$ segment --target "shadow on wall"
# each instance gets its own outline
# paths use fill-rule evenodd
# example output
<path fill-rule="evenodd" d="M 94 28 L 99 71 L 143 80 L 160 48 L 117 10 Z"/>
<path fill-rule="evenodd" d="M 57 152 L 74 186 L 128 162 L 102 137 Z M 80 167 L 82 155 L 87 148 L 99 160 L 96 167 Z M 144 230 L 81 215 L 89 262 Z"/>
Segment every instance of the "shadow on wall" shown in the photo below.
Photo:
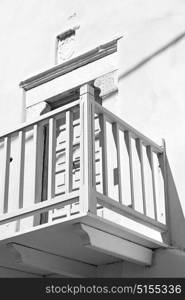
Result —
<path fill-rule="evenodd" d="M 185 250 L 185 219 L 180 201 L 169 163 L 167 158 L 166 160 L 166 164 L 168 184 L 168 204 L 167 202 L 168 208 L 168 222 L 170 237 L 170 241 L 172 246 L 180 248 Z M 151 61 L 156 57 L 172 47 L 175 46 L 185 38 L 185 32 L 183 32 L 176 37 L 156 51 L 142 60 L 134 66 L 124 72 L 120 74 L 118 80 L 123 79 L 135 72 L 144 66 Z"/>
<path fill-rule="evenodd" d="M 128 70 L 119 75 L 119 76 L 118 80 L 123 79 L 138 70 L 153 59 L 154 58 L 170 48 L 170 47 L 174 46 L 178 43 L 183 39 L 185 38 L 185 32 L 183 32 L 175 38 L 159 49 L 151 54 L 152 55 L 147 56 L 146 58 L 142 60 L 134 66 L 132 67 Z"/>
<path fill-rule="evenodd" d="M 185 220 L 181 204 L 179 198 L 175 183 L 173 177 L 169 163 L 168 159 L 166 157 L 166 165 L 167 175 L 166 173 L 167 179 L 168 189 L 167 194 L 168 216 L 167 216 L 170 235 L 171 245 L 178 248 L 185 249 Z"/>

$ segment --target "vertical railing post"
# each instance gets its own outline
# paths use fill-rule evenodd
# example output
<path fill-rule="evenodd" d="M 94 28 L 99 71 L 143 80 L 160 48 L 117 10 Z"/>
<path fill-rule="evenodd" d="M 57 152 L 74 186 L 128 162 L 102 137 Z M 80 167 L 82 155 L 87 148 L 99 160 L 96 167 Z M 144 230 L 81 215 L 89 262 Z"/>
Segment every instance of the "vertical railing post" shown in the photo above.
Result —
<path fill-rule="evenodd" d="M 122 189 L 121 172 L 121 168 L 120 153 L 120 149 L 119 132 L 119 127 L 117 122 L 116 122 L 112 124 L 112 127 L 114 139 L 116 148 L 117 160 L 117 167 L 118 187 L 119 197 L 119 201 L 122 205 Z"/>
<path fill-rule="evenodd" d="M 19 204 L 19 208 L 23 208 L 23 198 L 24 180 L 24 172 L 25 154 L 25 132 L 26 131 L 23 130 L 19 131 L 19 153 L 18 170 L 18 194 Z"/>
<path fill-rule="evenodd" d="M 2 202 L 1 207 L 2 205 L 1 212 L 3 213 L 7 213 L 8 209 L 8 203 L 9 185 L 9 178 L 10 160 L 10 154 L 11 142 L 11 138 L 12 137 L 8 136 L 4 138 L 4 161 L 2 183 L 3 187 L 2 188 L 2 192 L 1 196 Z"/>
<path fill-rule="evenodd" d="M 129 160 L 129 166 L 130 178 L 130 182 L 131 198 L 131 206 L 134 210 L 135 208 L 135 203 L 134 186 L 133 169 L 132 151 L 131 136 L 131 135 L 129 131 L 125 131 L 124 133 L 126 146 L 128 154 Z"/>
<path fill-rule="evenodd" d="M 24 172 L 25 154 L 25 132 L 24 130 L 20 130 L 19 133 L 18 138 L 19 136 L 19 149 L 18 166 L 18 183 L 17 181 L 18 187 L 18 206 L 19 208 L 23 208 L 23 201 L 24 183 Z M 21 220 L 17 220 L 16 225 L 16 231 L 19 231 L 20 229 Z"/>
<path fill-rule="evenodd" d="M 33 188 L 33 192 L 32 190 L 33 195 L 34 203 L 37 203 L 41 201 L 42 185 L 42 176 L 43 158 L 43 154 L 44 140 L 43 142 L 44 136 L 43 128 L 42 124 L 38 124 L 40 123 L 33 125 L 33 157 L 34 169 L 34 173 L 33 178 L 34 176 Z M 40 215 L 38 214 L 39 215 L 34 215 L 33 221 L 34 219 L 33 225 L 38 225 L 40 222 Z"/>
<path fill-rule="evenodd" d="M 95 151 L 94 122 L 94 89 L 88 84 L 84 84 L 80 89 L 80 212 L 85 213 L 89 212 L 96 213 L 96 207 L 95 186 Z"/>
<path fill-rule="evenodd" d="M 65 188 L 66 194 L 70 193 L 72 190 L 72 179 L 73 161 L 73 115 L 72 111 L 68 110 L 66 113 L 66 157 L 65 161 L 66 165 L 65 170 L 66 168 L 66 177 Z"/>
<path fill-rule="evenodd" d="M 145 179 L 144 168 L 143 155 L 143 151 L 141 139 L 137 138 L 136 141 L 136 147 L 138 155 L 138 156 L 140 163 L 141 177 L 142 191 L 143 207 L 143 212 L 145 216 L 146 214 L 146 205 L 147 207 L 146 201 L 145 184 Z"/>
<path fill-rule="evenodd" d="M 153 197 L 154 213 L 155 220 L 157 221 L 157 209 L 156 194 L 156 190 L 155 177 L 154 170 L 153 153 L 152 148 L 150 145 L 146 147 L 147 154 L 149 162 L 150 167 L 151 169 L 152 181 Z"/>
<path fill-rule="evenodd" d="M 54 197 L 55 189 L 55 167 L 56 159 L 55 155 L 56 149 L 56 122 L 55 118 L 50 118 L 49 121 L 49 142 L 48 168 L 48 200 L 50 200 Z"/>
<path fill-rule="evenodd" d="M 65 191 L 66 195 L 70 193 L 72 191 L 73 179 L 73 173 L 72 175 L 73 169 L 73 112 L 69 110 L 66 113 L 66 147 L 65 170 L 65 175 L 66 173 L 65 182 Z M 72 204 L 71 206 L 70 204 L 65 207 L 67 215 L 70 216 L 71 212 Z"/>
<path fill-rule="evenodd" d="M 168 186 L 168 182 L 167 165 L 166 148 L 166 144 L 164 138 L 163 141 L 163 152 L 159 154 L 158 153 L 158 158 L 162 174 L 164 183 L 164 189 L 165 207 L 165 216 L 167 228 L 167 229 L 168 230 L 163 233 L 162 234 L 163 241 L 169 244 L 170 245 L 172 244 L 171 237 L 170 219 L 169 210 L 169 203 Z"/>
<path fill-rule="evenodd" d="M 103 193 L 104 195 L 108 196 L 108 179 L 107 162 L 107 138 L 106 121 L 105 116 L 103 113 L 99 115 L 100 130 L 100 143 L 102 151 L 102 175 Z"/>
<path fill-rule="evenodd" d="M 43 200 L 43 191 L 47 188 L 43 183 L 43 171 L 44 163 L 43 165 L 44 155 L 44 150 L 45 130 L 44 125 L 46 121 L 40 122 L 39 121 L 30 126 L 25 129 L 25 153 L 24 176 L 24 180 L 23 207 L 27 207 L 39 202 Z M 30 122 L 30 123 L 38 117 L 38 118 L 44 113 L 50 110 L 49 105 L 44 101 L 28 107 L 26 110 L 26 121 Z M 32 216 L 25 218 L 21 219 L 21 228 L 31 228 L 41 223 L 41 220 L 44 213 L 42 214 L 36 214 Z M 30 173 L 32 175 L 30 178 Z"/>
<path fill-rule="evenodd" d="M 54 197 L 55 191 L 55 176 L 56 158 L 56 119 L 52 117 L 49 120 L 49 136 L 48 155 L 48 176 L 47 195 L 47 199 L 50 200 Z M 52 221 L 53 214 L 53 210 L 48 212 L 48 223 L 51 223 Z"/>

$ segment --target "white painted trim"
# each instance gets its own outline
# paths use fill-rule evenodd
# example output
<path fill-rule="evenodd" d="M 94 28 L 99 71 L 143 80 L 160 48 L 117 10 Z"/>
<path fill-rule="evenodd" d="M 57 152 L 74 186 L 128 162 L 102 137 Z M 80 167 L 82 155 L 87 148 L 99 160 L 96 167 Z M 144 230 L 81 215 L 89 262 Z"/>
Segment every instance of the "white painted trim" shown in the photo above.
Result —
<path fill-rule="evenodd" d="M 57 99 L 61 97 L 62 99 L 63 94 L 70 90 L 74 90 L 87 83 L 92 82 L 99 77 L 106 74 L 117 70 L 118 66 L 117 65 L 117 53 L 112 54 L 99 60 L 100 61 L 95 61 L 80 68 L 76 69 L 69 73 L 63 75 L 36 87 L 26 92 L 26 108 L 40 102 L 46 101 L 50 102 L 57 97 Z"/>
<path fill-rule="evenodd" d="M 74 70 L 78 68 L 93 62 L 111 54 L 117 51 L 117 41 L 121 38 L 119 37 L 111 41 L 101 45 L 89 51 L 70 60 L 66 62 L 52 68 L 32 77 L 20 83 L 20 87 L 24 88 L 26 91 L 44 83 L 54 79 L 55 78 L 61 76 Z"/>

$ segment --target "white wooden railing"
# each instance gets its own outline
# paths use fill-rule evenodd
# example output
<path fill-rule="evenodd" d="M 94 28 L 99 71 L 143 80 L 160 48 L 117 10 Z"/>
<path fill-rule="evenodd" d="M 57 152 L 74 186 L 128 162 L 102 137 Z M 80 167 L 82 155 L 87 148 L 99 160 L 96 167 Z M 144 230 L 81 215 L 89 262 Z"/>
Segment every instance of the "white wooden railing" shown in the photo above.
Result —
<path fill-rule="evenodd" d="M 101 191 L 96 190 L 96 199 L 99 204 L 119 214 L 127 217 L 142 224 L 147 225 L 151 228 L 162 232 L 167 230 L 166 221 L 166 208 L 167 196 L 166 192 L 167 188 L 165 164 L 165 148 L 159 146 L 113 114 L 105 108 L 94 102 L 94 111 L 99 121 L 100 131 L 100 142 L 102 145 L 102 187 Z M 116 162 L 117 194 L 110 185 L 110 168 L 108 166 L 113 158 Z M 107 140 L 112 133 L 112 142 L 111 147 Z M 112 147 L 115 147 L 115 158 L 112 157 Z M 140 204 L 138 202 L 140 197 Z"/>
<path fill-rule="evenodd" d="M 72 191 L 72 166 L 73 162 L 72 155 L 72 127 L 73 121 L 71 118 L 72 114 L 79 110 L 79 100 L 48 113 L 33 121 L 24 124 L 0 137 L 2 159 L 0 185 L 1 190 L 0 203 L 0 227 L 9 223 L 23 219 L 21 226 L 16 226 L 16 232 L 28 226 L 33 226 L 40 225 L 40 218 L 42 213 L 71 204 L 77 201 L 79 196 L 79 188 Z M 56 166 L 56 158 L 57 150 L 56 146 L 57 138 L 57 122 L 62 120 L 66 120 L 65 127 L 65 138 L 66 142 L 65 149 L 66 156 L 65 169 L 66 178 L 65 187 L 65 192 L 58 195 L 55 190 Z M 47 171 L 47 184 L 43 183 L 47 189 L 47 196 L 44 202 L 41 197 L 43 188 L 41 185 L 43 166 L 40 160 L 43 153 L 42 148 L 44 128 L 47 128 L 49 138 L 47 150 L 48 152 Z M 18 174 L 14 179 L 13 190 L 16 191 L 12 196 L 11 189 L 10 172 Z M 18 153 L 11 153 L 12 144 L 16 142 Z M 27 224 L 24 220 L 31 216 L 33 220 Z M 31 153 L 27 151 L 28 144 L 31 144 Z M 11 163 L 15 163 L 15 167 L 11 170 Z M 30 198 L 30 203 L 26 203 L 26 197 Z M 45 219 L 49 222 L 53 219 L 49 217 Z M 37 221 L 34 220 L 37 213 Z M 12 209 L 12 202 L 14 202 L 14 206 Z M 27 162 L 27 168 L 24 167 Z M 15 155 L 17 159 L 13 159 Z"/>
<path fill-rule="evenodd" d="M 106 210 L 128 218 L 150 227 L 158 231 L 163 232 L 167 230 L 166 219 L 166 205 L 167 201 L 165 169 L 165 149 L 159 146 L 113 114 L 95 101 L 91 88 L 87 85 L 81 88 L 80 99 L 48 113 L 33 121 L 25 124 L 5 134 L 0 137 L 2 159 L 0 184 L 1 188 L 0 203 L 0 228 L 9 231 L 6 225 L 15 222 L 14 231 L 21 232 L 26 224 L 25 220 L 31 217 L 30 227 L 41 225 L 41 217 L 45 212 L 46 216 L 44 223 L 53 222 L 57 219 L 74 217 L 73 215 L 88 214 L 86 213 L 97 214 L 103 217 Z M 57 153 L 61 151 L 57 149 L 58 131 L 60 127 L 63 137 L 61 150 L 64 155 L 63 168 L 61 172 L 65 178 L 61 193 L 56 193 L 56 173 Z M 43 141 L 42 136 L 44 127 L 47 129 L 48 139 L 47 153 L 48 157 L 46 165 L 41 168 L 40 161 L 43 154 L 41 150 Z M 11 165 L 13 161 L 16 166 L 15 188 L 17 192 L 14 201 L 14 205 L 10 204 L 12 197 L 11 188 Z M 26 193 L 25 182 L 29 187 L 29 173 L 25 174 L 27 160 L 29 160 L 33 172 L 29 191 Z M 14 154 L 11 150 L 12 144 L 15 140 L 18 145 L 18 153 L 15 163 Z M 31 156 L 27 157 L 27 144 L 31 137 L 32 147 Z M 42 182 L 44 168 L 46 173 L 47 183 Z M 42 199 L 43 189 L 47 190 L 47 197 Z M 25 205 L 25 199 L 28 194 L 31 202 Z M 75 135 L 75 131 L 78 126 L 79 134 Z M 79 180 L 74 178 L 79 171 Z M 76 150 L 78 154 L 74 154 Z"/>

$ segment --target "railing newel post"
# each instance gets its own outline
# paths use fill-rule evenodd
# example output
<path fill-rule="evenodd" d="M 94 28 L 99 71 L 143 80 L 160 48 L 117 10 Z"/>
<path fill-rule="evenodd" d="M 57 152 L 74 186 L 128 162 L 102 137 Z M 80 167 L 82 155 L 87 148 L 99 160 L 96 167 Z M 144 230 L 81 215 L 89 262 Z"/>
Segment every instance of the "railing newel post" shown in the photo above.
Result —
<path fill-rule="evenodd" d="M 168 177 L 167 170 L 166 151 L 166 144 L 165 139 L 162 139 L 162 142 L 163 152 L 158 155 L 159 162 L 161 170 L 163 176 L 164 186 L 165 207 L 165 216 L 167 229 L 162 235 L 163 240 L 170 245 L 172 245 L 171 236 L 170 232 L 171 232 L 169 216 L 169 205 L 168 185 Z"/>
<path fill-rule="evenodd" d="M 96 206 L 95 183 L 95 153 L 94 148 L 95 148 L 94 125 L 94 89 L 88 84 L 84 84 L 80 89 L 80 212 L 83 213 L 88 213 L 88 212 L 96 214 L 97 209 Z"/>

